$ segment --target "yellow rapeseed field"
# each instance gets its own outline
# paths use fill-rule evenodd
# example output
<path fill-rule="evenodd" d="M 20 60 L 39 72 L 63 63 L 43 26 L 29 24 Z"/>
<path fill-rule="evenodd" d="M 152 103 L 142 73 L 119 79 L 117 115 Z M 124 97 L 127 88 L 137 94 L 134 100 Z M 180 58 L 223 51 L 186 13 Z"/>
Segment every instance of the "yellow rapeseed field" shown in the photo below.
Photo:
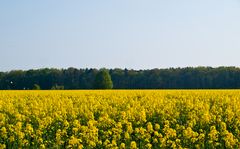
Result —
<path fill-rule="evenodd" d="M 133 149 L 138 148 L 240 148 L 240 90 L 184 90 L 131 90 L 127 91 L 123 90 L 103 91 L 98 91 L 0 91 L 0 148 L 117 148 L 129 148 Z"/>

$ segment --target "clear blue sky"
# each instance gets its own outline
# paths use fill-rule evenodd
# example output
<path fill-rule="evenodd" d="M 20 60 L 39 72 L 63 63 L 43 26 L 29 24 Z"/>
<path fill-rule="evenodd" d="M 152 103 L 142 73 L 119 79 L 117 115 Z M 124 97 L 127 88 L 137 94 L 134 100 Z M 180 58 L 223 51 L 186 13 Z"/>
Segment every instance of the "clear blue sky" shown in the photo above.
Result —
<path fill-rule="evenodd" d="M 127 0 L 6 0 L 0 2 L 0 71 L 6 71 L 14 69 L 25 69 L 49 67 L 60 68 L 74 67 L 79 68 L 99 68 L 103 67 L 110 68 L 123 68 L 144 69 L 174 67 L 199 66 L 235 66 L 239 67 L 240 63 L 240 0 Z"/>

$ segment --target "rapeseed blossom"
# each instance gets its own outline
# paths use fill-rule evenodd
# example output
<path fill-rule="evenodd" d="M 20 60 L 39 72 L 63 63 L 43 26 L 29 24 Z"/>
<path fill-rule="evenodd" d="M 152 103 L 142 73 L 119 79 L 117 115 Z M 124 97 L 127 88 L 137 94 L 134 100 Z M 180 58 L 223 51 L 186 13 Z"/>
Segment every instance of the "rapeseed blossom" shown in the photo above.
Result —
<path fill-rule="evenodd" d="M 180 90 L 166 90 L 162 91 L 154 90 L 145 91 L 141 90 L 136 91 L 132 90 L 126 91 L 103 91 L 98 91 L 0 91 L 0 148 L 78 148 L 118 148 L 122 149 L 129 148 L 135 149 L 156 148 L 240 148 L 240 90 L 190 90 L 186 91 Z"/>

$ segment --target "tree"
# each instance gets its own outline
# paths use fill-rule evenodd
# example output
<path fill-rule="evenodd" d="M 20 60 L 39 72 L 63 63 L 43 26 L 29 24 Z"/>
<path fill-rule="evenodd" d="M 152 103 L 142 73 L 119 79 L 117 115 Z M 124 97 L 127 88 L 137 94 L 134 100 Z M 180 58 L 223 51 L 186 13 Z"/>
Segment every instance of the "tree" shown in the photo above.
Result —
<path fill-rule="evenodd" d="M 110 82 L 110 84 L 114 84 L 114 89 L 212 89 L 240 89 L 240 67 L 220 67 L 216 68 L 208 67 L 186 67 L 184 68 L 177 68 L 159 69 L 145 70 L 111 69 L 110 70 L 104 69 L 78 69 L 74 68 L 62 69 L 47 68 L 34 70 L 33 69 L 25 71 L 21 70 L 17 70 L 6 72 L 0 72 L 0 89 L 6 90 L 11 89 L 17 90 L 26 89 L 33 89 L 34 85 L 35 84 L 39 85 L 41 89 L 45 90 L 52 89 L 107 89 L 113 87 L 107 87 L 101 83 L 104 78 L 100 75 L 102 73 L 106 73 L 110 76 L 110 80 L 105 82 Z M 96 77 L 99 72 L 100 76 Z M 37 89 L 36 85 L 34 89 Z"/>
<path fill-rule="evenodd" d="M 60 85 L 60 86 L 56 84 L 53 86 L 52 86 L 51 90 L 64 90 L 64 86 Z"/>
<path fill-rule="evenodd" d="M 38 84 L 34 84 L 33 89 L 34 90 L 41 90 L 41 88 Z"/>
<path fill-rule="evenodd" d="M 93 85 L 95 89 L 112 89 L 113 87 L 113 85 L 110 74 L 109 73 L 106 69 L 101 69 L 97 74 L 95 78 L 94 85 Z"/>

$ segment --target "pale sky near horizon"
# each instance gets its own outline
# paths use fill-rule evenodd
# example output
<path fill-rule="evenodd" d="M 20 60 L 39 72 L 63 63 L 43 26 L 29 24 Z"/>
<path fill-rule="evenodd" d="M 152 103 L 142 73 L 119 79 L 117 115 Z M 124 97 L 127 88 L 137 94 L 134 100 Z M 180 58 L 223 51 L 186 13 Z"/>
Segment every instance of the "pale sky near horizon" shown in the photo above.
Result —
<path fill-rule="evenodd" d="M 145 69 L 175 67 L 200 66 L 210 66 L 214 67 L 221 66 L 240 66 L 240 0 L 145 0 L 73 0 L 69 1 L 65 0 L 43 0 L 39 1 L 21 0 L 7 0 L 0 3 L 0 71 L 7 71 L 15 69 L 32 69 L 49 67 L 60 68 L 76 67 L 77 68 L 116 68 Z"/>

